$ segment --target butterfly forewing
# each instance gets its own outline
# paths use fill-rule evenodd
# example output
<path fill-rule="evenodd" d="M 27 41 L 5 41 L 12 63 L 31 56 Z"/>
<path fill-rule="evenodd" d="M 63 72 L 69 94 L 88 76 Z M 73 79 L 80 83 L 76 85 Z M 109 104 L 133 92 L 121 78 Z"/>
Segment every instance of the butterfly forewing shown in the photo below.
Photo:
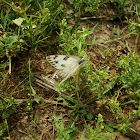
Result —
<path fill-rule="evenodd" d="M 49 55 L 51 56 L 47 56 L 46 58 L 51 65 L 57 69 L 64 69 L 64 67 L 66 67 L 70 65 L 72 63 L 78 62 L 77 63 L 81 60 L 81 59 L 77 57 L 73 56 L 59 55 Z"/>
<path fill-rule="evenodd" d="M 79 70 L 77 69 L 80 65 L 78 65 L 78 62 L 75 62 L 73 61 L 73 62 L 69 63 L 69 65 L 67 65 L 63 69 L 58 71 L 58 75 L 62 76 L 62 77 L 65 77 L 70 74 L 70 76 L 75 73 L 75 69 Z M 70 73 L 71 73 L 71 74 Z"/>
<path fill-rule="evenodd" d="M 62 77 L 68 77 L 64 79 L 66 79 L 75 73 L 80 68 L 84 61 L 78 57 L 74 56 L 60 55 L 49 55 L 51 56 L 47 56 L 46 58 L 51 65 L 57 69 L 58 69 L 58 70 L 57 74 L 61 76 Z"/>

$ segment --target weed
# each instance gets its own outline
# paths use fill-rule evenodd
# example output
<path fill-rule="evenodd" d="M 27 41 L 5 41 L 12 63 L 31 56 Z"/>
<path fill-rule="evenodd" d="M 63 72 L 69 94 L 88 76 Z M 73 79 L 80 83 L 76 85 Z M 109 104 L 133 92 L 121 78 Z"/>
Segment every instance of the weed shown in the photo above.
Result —
<path fill-rule="evenodd" d="M 140 35 L 140 20 L 139 18 L 137 23 L 133 22 L 130 22 L 130 27 L 128 28 L 132 31 L 137 33 L 137 36 L 135 42 L 135 52 L 139 51 L 138 50 L 137 46 L 138 46 L 139 39 Z"/>
<path fill-rule="evenodd" d="M 31 121 L 30 123 L 33 125 L 34 129 L 38 127 L 36 126 L 38 126 L 36 121 L 38 120 L 38 116 L 34 116 L 32 115 L 30 116 L 32 120 Z"/>
<path fill-rule="evenodd" d="M 0 125 L 0 138 L 1 140 L 3 135 L 7 129 L 8 125 L 7 127 L 7 123 L 4 123 Z"/>
<path fill-rule="evenodd" d="M 69 123 L 67 128 L 65 128 L 65 122 L 63 118 L 63 117 L 62 113 L 60 116 L 56 116 L 53 112 L 53 116 L 52 117 L 55 123 L 57 132 L 57 136 L 56 140 L 74 140 L 75 139 L 78 132 L 77 126 L 76 128 L 74 122 L 71 122 Z"/>
<path fill-rule="evenodd" d="M 0 116 L 1 120 L 0 129 L 0 136 L 1 140 L 3 137 L 2 137 L 5 133 L 7 129 L 8 133 L 8 134 L 10 137 L 9 132 L 7 120 L 10 116 L 16 112 L 16 108 L 19 106 L 17 105 L 21 102 L 14 102 L 14 98 L 13 98 L 11 93 L 10 97 L 5 97 L 1 95 L 0 96 L 0 112 L 1 112 Z"/>
<path fill-rule="evenodd" d="M 85 130 L 81 132 L 81 135 L 79 139 L 81 140 L 85 139 L 83 140 L 98 140 L 96 139 L 101 140 L 107 140 L 112 138 L 108 136 L 110 135 L 113 134 L 111 135 L 116 134 L 112 132 L 110 133 L 106 128 L 107 126 L 105 125 L 103 121 L 104 121 L 101 114 L 98 114 L 98 118 L 96 118 L 97 121 L 96 126 L 93 130 L 93 127 L 90 125 L 88 125 Z"/>
<path fill-rule="evenodd" d="M 63 48 L 63 50 L 59 52 L 70 55 L 75 55 L 81 57 L 86 57 L 85 51 L 86 49 L 87 44 L 85 43 L 87 36 L 91 34 L 94 31 L 90 31 L 89 29 L 84 28 L 80 30 L 79 30 L 75 33 L 72 34 L 71 31 L 72 33 L 72 27 L 67 25 L 66 19 L 63 19 L 60 25 L 60 31 L 58 39 L 59 43 L 62 43 L 58 46 L 61 48 Z"/>
<path fill-rule="evenodd" d="M 87 86 L 89 90 L 89 92 L 92 92 L 93 94 L 97 94 L 98 98 L 99 99 L 103 98 L 105 94 L 109 92 L 115 85 L 117 81 L 117 77 L 119 76 L 115 75 L 117 76 L 110 76 L 109 73 L 109 69 L 107 68 L 103 70 L 99 70 L 95 72 L 91 72 L 91 74 L 89 78 Z"/>
<path fill-rule="evenodd" d="M 8 9 L 7 8 L 6 13 L 4 16 L 4 12 L 5 11 L 1 10 L 1 20 L 0 29 L 1 27 L 3 31 L 6 31 L 6 28 L 10 27 L 9 26 L 9 22 L 8 22 L 10 18 L 9 16 L 10 14 L 11 9 Z"/>
<path fill-rule="evenodd" d="M 33 78 L 34 78 L 32 72 L 31 71 L 30 62 L 30 58 L 29 61 L 29 82 L 30 88 L 30 92 L 29 97 L 30 95 L 30 100 L 28 101 L 31 101 L 27 104 L 30 105 L 32 104 L 31 99 L 33 95 L 35 101 L 38 103 L 39 103 L 39 101 L 43 102 L 43 101 L 36 93 L 36 92 L 32 86 L 32 82 Z"/>
<path fill-rule="evenodd" d="M 84 8 L 84 12 L 87 12 L 97 14 L 99 13 L 99 7 L 107 2 L 109 0 L 102 1 L 104 0 L 92 0 L 94 1 L 86 0 L 88 1 L 80 0 L 82 1 L 74 0 L 69 0 L 70 4 L 74 5 L 76 11 L 77 10 L 82 11 Z"/>
<path fill-rule="evenodd" d="M 138 89 L 138 88 L 140 85 L 140 64 L 139 60 L 140 58 L 138 54 L 133 54 L 129 57 L 131 58 L 126 57 L 123 55 L 122 54 L 119 61 L 117 61 L 118 66 L 118 70 L 122 73 L 120 77 L 119 78 L 120 83 L 124 84 L 123 85 L 123 88 L 134 89 Z"/>
<path fill-rule="evenodd" d="M 7 118 L 16 111 L 16 106 L 17 108 L 16 104 L 17 105 L 21 102 L 16 102 L 15 104 L 14 99 L 12 96 L 12 93 L 9 98 L 1 97 L 1 107 L 0 107 L 3 113 L 2 114 L 2 118 L 5 119 Z"/>
<path fill-rule="evenodd" d="M 66 129 L 65 126 L 65 122 L 62 116 L 62 114 L 59 116 L 55 116 L 57 115 L 53 114 L 53 119 L 55 123 L 57 132 L 57 140 L 63 139 L 70 140 L 70 139 L 73 140 L 75 139 L 77 134 L 80 132 L 76 126 L 75 128 L 75 122 L 70 122 L 67 127 Z M 90 140 L 95 140 L 97 139 L 102 140 L 106 140 L 111 138 L 108 136 L 114 133 L 110 133 L 106 131 L 102 132 L 104 129 L 105 128 L 104 125 L 103 121 L 102 116 L 100 113 L 98 116 L 96 127 L 94 130 L 89 124 L 86 131 L 85 130 L 81 132 L 79 140 L 84 140 L 82 139 L 87 140 L 87 139 Z"/>
<path fill-rule="evenodd" d="M 132 123 L 131 122 L 133 114 L 134 113 L 130 112 L 129 113 L 127 116 L 125 115 L 124 114 L 123 110 L 122 110 L 120 102 L 116 100 L 112 99 L 107 103 L 108 106 L 115 115 L 116 120 L 120 123 L 116 124 L 112 124 L 112 127 L 116 129 L 120 132 L 120 130 L 123 134 L 124 136 L 126 132 L 128 129 L 129 129 L 133 131 L 135 130 L 131 128 Z"/>
<path fill-rule="evenodd" d="M 126 0 L 110 0 L 112 1 L 110 2 L 114 4 L 116 9 L 117 9 L 119 13 L 123 15 L 123 16 L 129 13 L 132 13 L 133 11 L 132 7 L 134 7 L 129 5 L 131 4 L 130 1 Z"/>

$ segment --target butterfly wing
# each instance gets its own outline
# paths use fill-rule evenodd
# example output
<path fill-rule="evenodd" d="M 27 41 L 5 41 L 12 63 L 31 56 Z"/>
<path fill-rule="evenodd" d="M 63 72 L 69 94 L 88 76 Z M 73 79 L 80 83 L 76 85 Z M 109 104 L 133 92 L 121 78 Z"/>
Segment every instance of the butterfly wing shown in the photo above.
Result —
<path fill-rule="evenodd" d="M 80 58 L 73 56 L 59 55 L 49 55 L 51 56 L 47 56 L 46 58 L 50 64 L 54 67 L 59 70 L 60 69 L 64 69 L 64 67 L 65 67 L 71 63 L 71 62 L 75 62 L 80 61 Z"/>
<path fill-rule="evenodd" d="M 68 74 L 70 76 L 74 74 L 75 72 L 76 71 L 77 71 L 79 66 L 81 66 L 77 63 L 80 61 L 69 61 L 69 63 L 65 65 L 65 67 L 61 70 L 58 71 L 58 75 L 63 76 L 61 77 L 66 77 Z"/>
<path fill-rule="evenodd" d="M 78 57 L 74 56 L 60 55 L 49 55 L 51 56 L 47 56 L 46 58 L 50 64 L 54 67 L 59 70 L 59 71 L 56 73 L 62 77 L 65 77 L 65 79 L 69 78 L 70 76 L 74 74 L 78 69 L 79 71 L 79 69 L 83 63 L 83 60 Z"/>

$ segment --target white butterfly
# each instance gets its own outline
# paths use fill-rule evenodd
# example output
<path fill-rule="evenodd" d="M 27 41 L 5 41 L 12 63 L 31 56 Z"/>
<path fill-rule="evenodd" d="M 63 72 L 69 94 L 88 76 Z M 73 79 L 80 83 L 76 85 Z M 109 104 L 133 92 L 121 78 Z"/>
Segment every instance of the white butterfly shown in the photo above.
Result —
<path fill-rule="evenodd" d="M 64 82 L 66 80 L 76 72 L 83 66 L 84 66 L 85 59 L 74 56 L 60 55 L 49 55 L 51 56 L 47 56 L 46 58 L 50 64 L 58 70 L 55 74 L 57 74 L 62 77 L 64 78 L 60 83 L 60 84 Z"/>

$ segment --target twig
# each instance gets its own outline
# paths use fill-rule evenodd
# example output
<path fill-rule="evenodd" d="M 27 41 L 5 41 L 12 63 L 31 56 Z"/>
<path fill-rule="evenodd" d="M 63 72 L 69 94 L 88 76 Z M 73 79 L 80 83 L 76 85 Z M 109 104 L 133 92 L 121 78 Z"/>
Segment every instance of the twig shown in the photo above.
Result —
<path fill-rule="evenodd" d="M 42 98 L 41 98 L 45 103 L 49 103 L 58 104 L 58 102 L 56 101 L 46 100 Z M 14 99 L 14 102 L 25 102 L 29 100 L 30 99 Z M 31 99 L 31 101 L 35 101 L 35 99 Z"/>

